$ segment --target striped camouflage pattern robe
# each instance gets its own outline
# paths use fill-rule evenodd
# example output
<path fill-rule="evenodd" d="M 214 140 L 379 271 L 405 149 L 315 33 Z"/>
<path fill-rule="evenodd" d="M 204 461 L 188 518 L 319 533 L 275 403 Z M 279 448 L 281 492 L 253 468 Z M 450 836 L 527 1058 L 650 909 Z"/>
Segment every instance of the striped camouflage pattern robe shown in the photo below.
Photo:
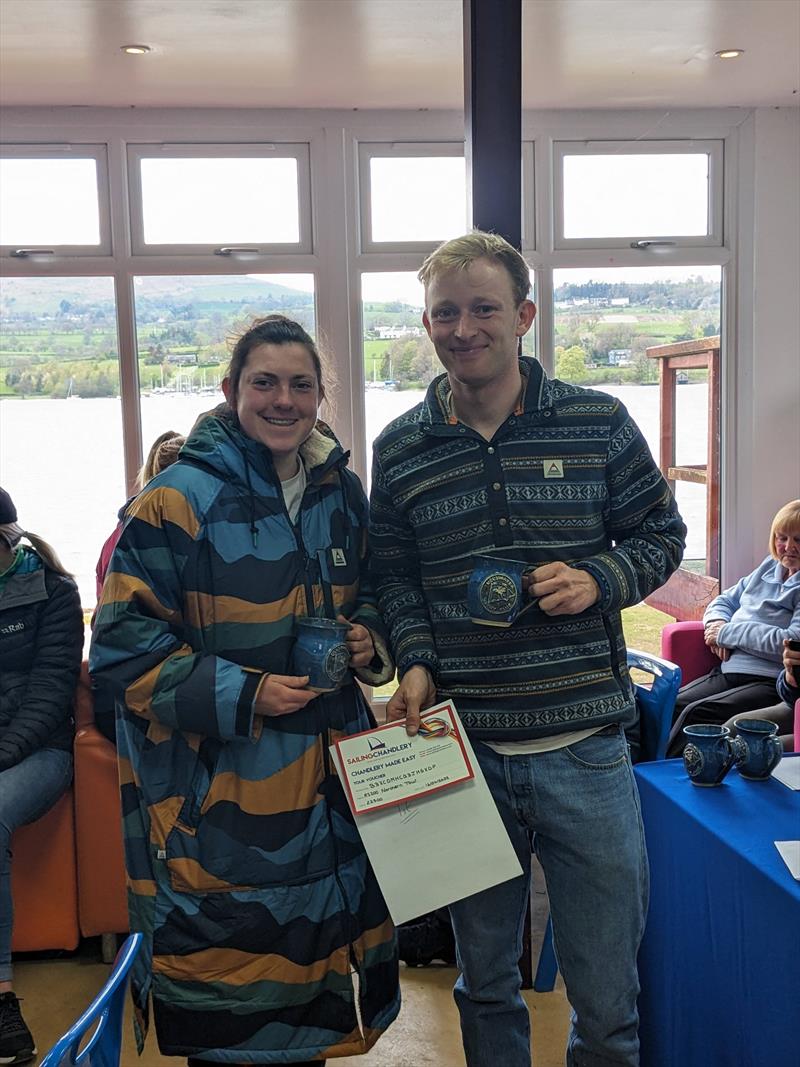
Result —
<path fill-rule="evenodd" d="M 525 357 L 519 362 L 525 388 L 521 406 L 497 429 L 491 441 L 448 416 L 449 384 L 446 374 L 434 379 L 423 402 L 388 425 L 374 444 L 370 536 L 380 609 L 389 628 L 400 675 L 416 662 L 429 667 L 441 699 L 452 699 L 472 737 L 502 740 L 524 740 L 613 723 L 632 725 L 636 716 L 619 611 L 639 602 L 665 582 L 681 561 L 686 531 L 673 497 L 640 432 L 622 404 L 611 395 L 548 379 L 538 362 Z M 490 553 L 534 566 L 558 560 L 589 571 L 598 583 L 601 598 L 590 608 L 577 615 L 549 616 L 533 607 L 506 630 L 472 623 L 467 606 L 467 586 L 475 553 Z"/>
<path fill-rule="evenodd" d="M 342 614 L 371 628 L 377 652 L 363 679 L 380 685 L 393 673 L 368 580 L 365 495 L 330 430 L 320 423 L 301 449 L 309 481 L 295 528 L 291 524 L 267 449 L 245 436 L 229 418 L 214 412 L 193 431 L 177 463 L 158 475 L 132 504 L 106 580 L 95 623 L 90 666 L 100 685 L 110 687 L 117 701 L 117 728 L 131 928 L 145 933 L 145 950 L 136 962 L 132 984 L 141 1047 L 148 1027 L 150 993 L 161 1052 L 235 1063 L 275 1063 L 358 1054 L 370 1048 L 400 1009 L 394 930 L 329 759 L 328 745 L 338 737 L 371 727 L 371 714 L 352 678 L 337 693 L 321 695 L 293 715 L 254 717 L 252 702 L 263 671 L 289 674 L 295 616 Z"/>

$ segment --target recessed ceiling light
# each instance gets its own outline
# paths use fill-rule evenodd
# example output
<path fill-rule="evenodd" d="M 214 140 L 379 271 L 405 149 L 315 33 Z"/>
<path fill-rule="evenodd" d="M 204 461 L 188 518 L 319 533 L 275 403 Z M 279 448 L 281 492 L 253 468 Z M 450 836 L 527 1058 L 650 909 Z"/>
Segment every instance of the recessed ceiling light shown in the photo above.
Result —
<path fill-rule="evenodd" d="M 120 50 L 129 55 L 141 55 L 149 53 L 152 50 L 150 46 L 143 44 L 128 44 L 120 47 Z"/>
<path fill-rule="evenodd" d="M 724 49 L 715 52 L 715 56 L 722 59 L 728 59 L 737 58 L 744 54 L 744 50 L 733 48 L 731 49 Z"/>

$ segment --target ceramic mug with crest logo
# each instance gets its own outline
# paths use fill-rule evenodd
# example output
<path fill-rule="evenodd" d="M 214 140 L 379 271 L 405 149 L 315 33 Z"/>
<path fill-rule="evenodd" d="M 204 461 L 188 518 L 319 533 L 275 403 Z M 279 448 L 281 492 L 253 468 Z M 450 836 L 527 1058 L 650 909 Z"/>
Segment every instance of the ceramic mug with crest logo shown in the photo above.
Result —
<path fill-rule="evenodd" d="M 692 784 L 707 787 L 720 784 L 734 763 L 736 751 L 727 726 L 715 724 L 694 724 L 683 728 L 687 741 L 683 754 L 684 766 Z"/>
<path fill-rule="evenodd" d="M 474 566 L 467 586 L 467 604 L 471 620 L 479 625 L 499 627 L 510 627 L 521 613 L 537 605 L 533 599 L 523 606 L 522 576 L 533 568 L 527 563 L 486 554 L 476 554 L 473 558 Z"/>
<path fill-rule="evenodd" d="M 349 628 L 347 624 L 324 618 L 297 618 L 293 663 L 294 673 L 299 676 L 309 675 L 309 688 L 319 692 L 331 692 L 340 687 L 348 671 L 350 655 L 344 638 Z"/>
<path fill-rule="evenodd" d="M 763 780 L 769 778 L 783 755 L 782 745 L 777 736 L 779 726 L 770 720 L 741 718 L 733 721 L 738 736 L 733 740 L 737 769 L 742 777 L 752 780 Z"/>

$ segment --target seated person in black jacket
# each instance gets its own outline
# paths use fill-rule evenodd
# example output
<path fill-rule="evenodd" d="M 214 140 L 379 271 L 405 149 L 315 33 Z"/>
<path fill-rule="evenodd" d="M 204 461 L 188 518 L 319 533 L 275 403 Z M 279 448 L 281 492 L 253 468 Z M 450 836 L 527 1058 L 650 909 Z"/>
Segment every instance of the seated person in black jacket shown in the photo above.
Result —
<path fill-rule="evenodd" d="M 83 642 L 83 619 L 78 589 L 48 544 L 18 526 L 16 509 L 8 493 L 0 488 L 0 1064 L 22 1064 L 34 1058 L 36 1050 L 32 1035 L 24 1022 L 12 987 L 11 942 L 13 915 L 10 881 L 12 833 L 20 826 L 35 821 L 51 808 L 69 786 L 72 777 L 73 699 L 79 675 Z M 19 543 L 24 536 L 30 544 Z"/>

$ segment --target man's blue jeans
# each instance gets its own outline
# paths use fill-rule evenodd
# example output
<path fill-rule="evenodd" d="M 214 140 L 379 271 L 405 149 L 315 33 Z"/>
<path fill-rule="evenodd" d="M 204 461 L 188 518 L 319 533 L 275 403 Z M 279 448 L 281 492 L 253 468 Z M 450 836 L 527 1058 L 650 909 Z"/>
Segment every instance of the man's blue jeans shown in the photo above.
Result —
<path fill-rule="evenodd" d="M 556 953 L 573 1013 L 566 1060 L 568 1067 L 605 1067 L 612 1064 L 633 1067 L 639 1063 L 637 998 L 639 990 L 636 960 L 645 922 L 648 892 L 648 870 L 638 796 L 623 732 L 598 733 L 572 746 L 540 754 L 504 757 L 477 741 L 475 753 L 522 866 L 524 875 L 453 904 L 451 910 L 461 973 L 454 988 L 468 1067 L 531 1067 L 529 1015 L 522 995 L 518 961 L 521 955 L 523 925 L 530 888 L 531 844 L 544 870 L 550 902 Z"/>
<path fill-rule="evenodd" d="M 11 867 L 10 841 L 14 830 L 21 826 L 34 821 L 48 811 L 69 786 L 72 778 L 72 756 L 70 752 L 52 748 L 45 748 L 37 751 L 14 766 L 0 772 L 0 981 L 10 981 L 12 977 L 11 954 L 11 938 L 13 922 L 13 910 L 10 881 Z"/>

